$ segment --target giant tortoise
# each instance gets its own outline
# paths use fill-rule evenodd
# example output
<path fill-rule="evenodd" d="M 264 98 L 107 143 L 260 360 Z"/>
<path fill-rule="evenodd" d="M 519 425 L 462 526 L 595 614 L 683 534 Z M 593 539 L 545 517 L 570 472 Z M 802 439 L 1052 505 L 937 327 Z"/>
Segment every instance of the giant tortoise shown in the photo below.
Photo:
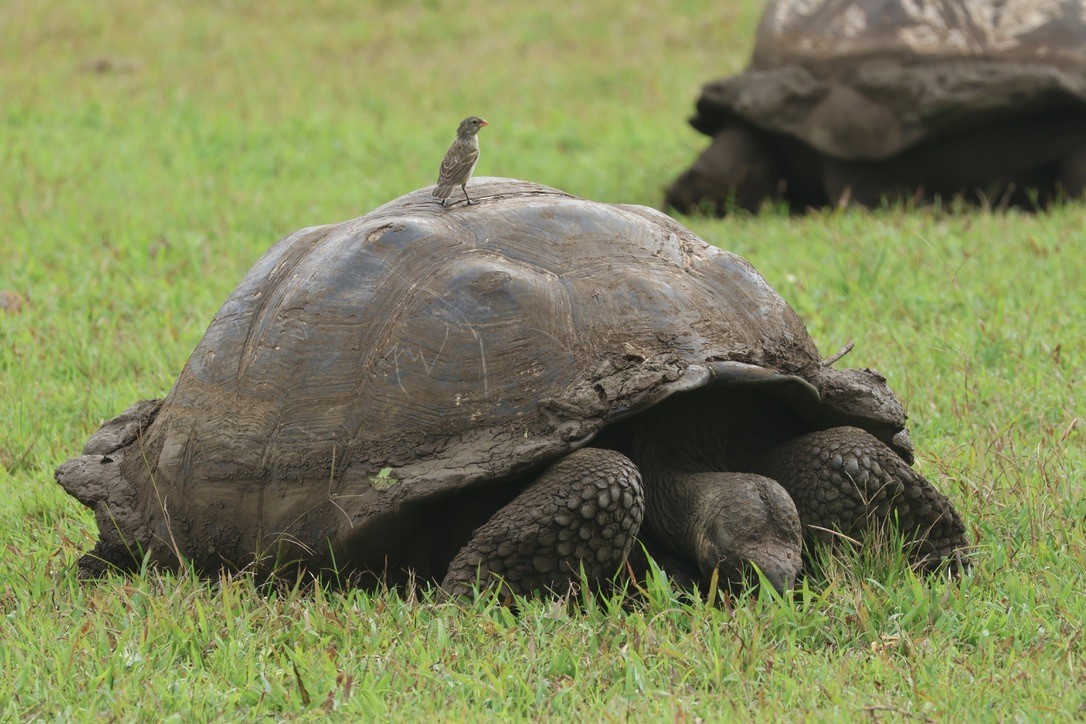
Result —
<path fill-rule="evenodd" d="M 246 567 L 265 573 L 333 575 L 358 585 L 428 580 L 456 593 L 500 580 L 516 593 L 565 589 L 581 575 L 603 582 L 618 571 L 638 536 L 700 575 L 737 579 L 754 563 L 774 586 L 785 590 L 801 569 L 801 529 L 816 537 L 835 529 L 851 537 L 893 519 L 904 533 L 912 559 L 925 568 L 957 562 L 966 544 L 962 521 L 946 498 L 913 470 L 903 409 L 878 373 L 824 365 L 800 318 L 745 260 L 706 243 L 664 215 L 644 207 L 595 203 L 528 182 L 484 178 L 473 185 L 479 204 L 443 209 L 424 188 L 348 222 L 303 229 L 280 241 L 259 260 L 221 308 L 165 399 L 140 401 L 95 432 L 80 455 L 57 469 L 59 484 L 96 513 L 100 541 L 79 563 L 84 576 L 148 561 L 169 568 L 185 560 L 203 574 Z"/>
<path fill-rule="evenodd" d="M 697 209 L 723 214 L 730 205 L 754 211 L 767 199 L 781 200 L 795 209 L 854 201 L 871 207 L 885 198 L 926 199 L 960 197 L 990 205 L 1042 206 L 1061 194 L 1080 197 L 1086 189 L 1086 6 L 1079 0 L 771 0 L 762 17 L 750 66 L 744 73 L 704 85 L 690 124 L 713 139 L 710 146 L 667 190 L 665 204 L 684 213 Z"/>

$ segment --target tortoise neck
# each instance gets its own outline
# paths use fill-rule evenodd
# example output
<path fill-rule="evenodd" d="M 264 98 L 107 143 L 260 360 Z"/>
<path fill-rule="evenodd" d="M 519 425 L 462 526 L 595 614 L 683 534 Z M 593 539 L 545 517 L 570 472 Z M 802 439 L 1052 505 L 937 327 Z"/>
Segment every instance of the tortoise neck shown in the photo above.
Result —
<path fill-rule="evenodd" d="M 654 538 L 677 553 L 690 553 L 695 543 L 695 531 L 701 516 L 704 488 L 696 483 L 694 476 L 699 473 L 729 471 L 727 456 L 729 432 L 727 425 L 707 423 L 706 418 L 698 414 L 683 414 L 690 411 L 677 411 L 645 422 L 639 426 L 632 438 L 628 455 L 638 467 L 643 479 L 646 499 L 645 525 Z"/>

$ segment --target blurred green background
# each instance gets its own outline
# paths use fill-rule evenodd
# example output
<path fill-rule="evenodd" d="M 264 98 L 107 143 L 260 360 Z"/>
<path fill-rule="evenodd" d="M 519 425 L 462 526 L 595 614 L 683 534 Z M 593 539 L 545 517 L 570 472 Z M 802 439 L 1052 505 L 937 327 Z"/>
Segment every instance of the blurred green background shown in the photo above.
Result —
<path fill-rule="evenodd" d="M 708 607 L 664 590 L 643 605 L 526 604 L 518 616 L 484 601 L 467 608 L 388 595 L 261 593 L 246 578 L 209 583 L 153 574 L 80 587 L 71 564 L 96 538 L 92 515 L 54 485 L 52 473 L 102 422 L 136 400 L 165 394 L 220 304 L 266 247 L 299 227 L 348 219 L 431 182 L 459 119 L 475 113 L 488 119 L 477 174 L 526 178 L 600 201 L 659 205 L 663 188 L 707 143 L 684 124 L 701 83 L 743 67 L 761 8 L 758 2 L 317 2 L 5 1 L 0 6 L 0 611 L 0 710 L 5 718 L 238 719 L 307 717 L 657 719 L 1083 717 L 1085 553 L 1083 339 L 1086 206 L 1068 203 L 1042 215 L 902 208 L 683 220 L 708 241 L 747 257 L 803 316 L 825 355 L 854 339 L 857 349 L 840 364 L 881 368 L 908 407 L 920 469 L 957 503 L 978 546 L 976 572 L 957 585 L 916 579 L 899 558 L 828 567 L 792 600 L 746 598 L 725 607 Z"/>

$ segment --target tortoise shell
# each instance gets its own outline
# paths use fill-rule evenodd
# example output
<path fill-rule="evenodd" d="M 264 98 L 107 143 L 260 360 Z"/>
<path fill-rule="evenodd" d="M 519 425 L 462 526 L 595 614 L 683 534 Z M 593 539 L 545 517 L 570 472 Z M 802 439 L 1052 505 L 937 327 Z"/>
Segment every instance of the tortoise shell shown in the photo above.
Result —
<path fill-rule="evenodd" d="M 497 487 L 584 445 L 609 424 L 645 410 L 674 393 L 713 384 L 764 385 L 819 425 L 848 424 L 864 427 L 908 456 L 903 410 L 876 372 L 826 368 L 798 315 L 744 259 L 705 243 L 669 218 L 649 208 L 590 202 L 534 183 L 494 178 L 472 182 L 480 203 L 443 209 L 423 188 L 351 221 L 300 230 L 277 243 L 255 264 L 216 315 L 165 399 L 139 402 L 92 437 L 81 455 L 58 468 L 58 481 L 97 513 L 100 556 L 117 563 L 115 550 L 146 551 L 155 563 L 171 567 L 184 558 L 206 573 L 225 567 L 301 565 L 376 572 L 426 567 L 416 560 L 417 511 L 426 506 L 451 506 L 469 492 Z"/>

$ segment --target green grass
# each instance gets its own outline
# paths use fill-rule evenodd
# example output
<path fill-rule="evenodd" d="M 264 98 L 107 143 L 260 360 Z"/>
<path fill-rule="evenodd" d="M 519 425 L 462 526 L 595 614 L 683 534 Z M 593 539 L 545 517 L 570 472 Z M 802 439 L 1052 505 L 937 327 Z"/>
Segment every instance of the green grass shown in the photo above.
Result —
<path fill-rule="evenodd" d="M 854 339 L 847 365 L 879 367 L 908 406 L 920 470 L 955 500 L 978 547 L 975 572 L 956 585 L 916 579 L 894 556 L 834 559 L 791 600 L 747 596 L 711 608 L 655 586 L 646 601 L 525 602 L 518 616 L 486 599 L 468 608 L 409 595 L 256 590 L 247 577 L 213 582 L 155 574 L 80 586 L 71 565 L 96 536 L 91 515 L 53 484 L 52 469 L 77 451 L 99 423 L 137 399 L 165 394 L 221 302 L 264 248 L 298 227 L 350 218 L 431 181 L 459 118 L 474 112 L 488 118 L 479 173 L 532 179 L 598 200 L 658 205 L 664 186 L 705 143 L 684 125 L 700 82 L 739 69 L 748 55 L 759 3 L 684 2 L 504 3 L 403 2 L 18 2 L 0 4 L 0 399 L 0 717 L 63 719 L 115 714 L 123 719 L 314 718 L 329 710 L 344 718 L 760 719 L 764 717 L 988 719 L 1086 717 L 1086 510 L 1083 432 L 1086 206 L 1073 203 L 1043 215 L 889 211 L 686 220 L 703 238 L 747 257 L 804 317 L 825 355 Z"/>

